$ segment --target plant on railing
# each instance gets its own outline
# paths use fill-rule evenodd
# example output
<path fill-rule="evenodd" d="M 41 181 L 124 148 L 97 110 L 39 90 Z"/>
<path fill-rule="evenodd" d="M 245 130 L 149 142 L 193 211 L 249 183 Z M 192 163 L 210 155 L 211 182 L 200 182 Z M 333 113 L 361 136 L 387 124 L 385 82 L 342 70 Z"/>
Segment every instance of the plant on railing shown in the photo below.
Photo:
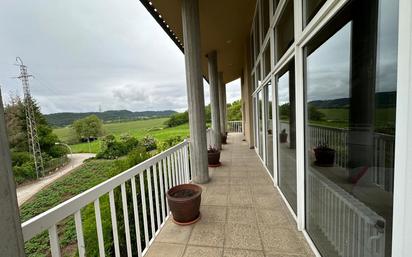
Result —
<path fill-rule="evenodd" d="M 323 142 L 319 142 L 317 146 L 314 148 L 315 156 L 316 159 L 315 164 L 319 166 L 333 166 L 335 157 L 335 150 L 329 147 L 327 143 L 325 141 Z"/>

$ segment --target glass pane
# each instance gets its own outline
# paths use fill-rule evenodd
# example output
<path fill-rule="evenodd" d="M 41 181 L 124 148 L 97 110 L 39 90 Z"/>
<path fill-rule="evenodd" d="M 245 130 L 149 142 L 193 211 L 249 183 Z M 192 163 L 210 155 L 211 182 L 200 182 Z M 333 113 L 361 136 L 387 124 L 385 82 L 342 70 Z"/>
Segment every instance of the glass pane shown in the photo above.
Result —
<path fill-rule="evenodd" d="M 263 68 L 264 75 L 264 79 L 269 74 L 271 69 L 270 56 L 270 40 L 266 47 L 263 54 L 264 60 L 264 70 Z"/>
<path fill-rule="evenodd" d="M 263 138 L 263 100 L 264 100 L 263 96 L 263 92 L 261 89 L 258 94 L 258 107 L 257 105 L 258 111 L 258 135 L 259 147 L 258 152 L 262 159 L 264 158 L 263 151 L 263 143 L 264 145 Z"/>
<path fill-rule="evenodd" d="M 288 0 L 285 9 L 277 25 L 276 24 L 276 29 L 277 51 L 277 60 L 279 60 L 287 50 L 293 44 L 294 40 L 294 27 L 293 4 L 293 0 Z"/>
<path fill-rule="evenodd" d="M 272 8 L 273 14 L 276 12 L 277 5 L 278 7 L 279 0 L 272 0 L 272 2 L 273 10 Z"/>
<path fill-rule="evenodd" d="M 332 257 L 357 256 L 391 257 L 394 162 L 396 92 L 398 11 L 398 2 L 392 0 L 366 1 L 358 0 L 345 7 L 339 15 L 307 45 L 306 70 L 306 184 L 306 229 L 323 256 Z"/>
<path fill-rule="evenodd" d="M 278 130 L 279 134 L 278 139 L 278 156 L 279 178 L 279 186 L 295 213 L 296 213 L 297 204 L 296 185 L 296 133 L 295 110 L 295 94 L 294 71 L 294 63 L 293 61 L 287 65 L 286 69 L 277 79 L 277 92 L 278 114 Z"/>
<path fill-rule="evenodd" d="M 257 104 L 257 98 L 255 95 L 253 98 L 253 105 L 254 123 L 254 145 L 256 149 L 258 146 L 258 131 L 257 127 L 258 121 L 258 114 L 257 109 L 258 111 Z"/>
<path fill-rule="evenodd" d="M 250 42 L 251 58 L 252 58 L 251 65 L 251 69 L 253 69 L 256 58 L 255 49 L 254 42 L 255 44 L 254 37 L 254 32 L 252 32 L 250 40 L 252 42 Z"/>
<path fill-rule="evenodd" d="M 263 30 L 263 39 L 264 39 L 268 31 L 270 23 L 269 24 L 270 18 L 269 1 L 270 0 L 263 0 L 261 1 L 262 5 L 262 12 Z"/>
<path fill-rule="evenodd" d="M 272 95 L 273 97 L 272 90 L 273 92 L 271 81 L 269 81 L 267 85 L 265 87 L 265 94 L 266 98 L 265 103 L 266 109 L 265 111 L 267 119 L 265 120 L 267 121 L 266 126 L 266 144 L 267 152 L 266 165 L 273 179 L 274 174 L 273 163 L 273 120 L 272 99 Z"/>
<path fill-rule="evenodd" d="M 256 68 L 256 72 L 255 75 L 257 79 L 256 84 L 256 88 L 257 88 L 261 85 L 262 81 L 261 74 L 261 67 L 260 63 L 258 63 Z"/>
<path fill-rule="evenodd" d="M 327 0 L 304 0 L 304 20 L 305 24 L 303 25 L 307 25 L 312 19 L 323 5 L 326 1 Z"/>
<path fill-rule="evenodd" d="M 256 88 L 256 84 L 257 82 L 255 80 L 255 73 L 253 73 L 252 76 L 251 80 L 252 78 L 252 92 L 254 92 Z"/>
<path fill-rule="evenodd" d="M 255 60 L 256 60 L 259 54 L 260 50 L 260 43 L 261 45 L 260 36 L 260 28 L 259 13 L 259 9 L 258 7 L 257 15 L 255 16 L 255 20 L 254 27 L 255 25 L 254 33 L 254 37 L 255 55 Z"/>

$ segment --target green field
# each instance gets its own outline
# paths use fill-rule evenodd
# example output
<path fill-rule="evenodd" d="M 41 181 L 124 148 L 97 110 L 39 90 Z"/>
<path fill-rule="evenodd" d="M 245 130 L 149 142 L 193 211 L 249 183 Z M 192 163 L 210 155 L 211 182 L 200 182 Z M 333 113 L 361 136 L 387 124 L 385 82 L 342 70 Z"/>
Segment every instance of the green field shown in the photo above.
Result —
<path fill-rule="evenodd" d="M 173 128 L 165 128 L 164 122 L 169 118 L 158 118 L 154 119 L 142 120 L 126 122 L 104 124 L 103 127 L 106 135 L 113 134 L 111 135 L 119 136 L 126 133 L 137 138 L 142 138 L 147 135 L 153 136 L 156 140 L 161 141 L 175 136 L 188 137 L 189 135 L 189 128 L 187 123 Z M 90 143 L 90 150 L 88 143 L 71 144 L 71 147 L 74 153 L 84 153 L 89 152 L 96 153 L 100 150 L 101 143 L 100 139 Z M 54 133 L 64 142 L 69 143 L 73 141 L 74 133 L 70 127 L 54 129 Z"/>

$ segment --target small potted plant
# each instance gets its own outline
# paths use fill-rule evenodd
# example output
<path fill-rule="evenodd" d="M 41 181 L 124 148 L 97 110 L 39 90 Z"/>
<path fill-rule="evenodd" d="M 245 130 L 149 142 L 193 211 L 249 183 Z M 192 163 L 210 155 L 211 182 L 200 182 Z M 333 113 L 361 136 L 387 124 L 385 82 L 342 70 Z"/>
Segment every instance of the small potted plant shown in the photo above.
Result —
<path fill-rule="evenodd" d="M 288 134 L 286 133 L 286 129 L 283 129 L 279 135 L 279 139 L 280 143 L 286 143 L 287 141 Z"/>
<path fill-rule="evenodd" d="M 200 186 L 193 184 L 182 184 L 173 187 L 169 189 L 166 195 L 169 207 L 172 214 L 172 218 L 173 222 L 179 225 L 188 225 L 192 224 L 196 222 L 200 219 L 200 208 L 202 188 Z"/>
<path fill-rule="evenodd" d="M 227 144 L 227 132 L 224 132 L 226 133 L 221 135 L 221 140 L 222 144 Z"/>
<path fill-rule="evenodd" d="M 220 160 L 220 150 L 215 147 L 213 147 L 209 146 L 208 151 L 208 163 L 209 167 L 217 167 L 221 165 Z"/>
<path fill-rule="evenodd" d="M 329 147 L 328 146 L 326 143 L 319 143 L 314 149 L 315 157 L 316 159 L 315 164 L 319 166 L 327 166 L 325 167 L 333 166 L 335 158 L 335 150 Z"/>

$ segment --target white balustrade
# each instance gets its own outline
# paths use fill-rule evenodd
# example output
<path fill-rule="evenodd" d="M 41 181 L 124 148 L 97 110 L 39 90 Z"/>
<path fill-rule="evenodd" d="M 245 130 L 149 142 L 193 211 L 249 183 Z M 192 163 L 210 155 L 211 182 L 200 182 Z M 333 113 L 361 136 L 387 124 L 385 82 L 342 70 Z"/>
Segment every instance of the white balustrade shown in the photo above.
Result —
<path fill-rule="evenodd" d="M 242 121 L 229 121 L 227 122 L 228 124 L 228 132 L 235 133 L 242 133 L 243 131 Z"/>
<path fill-rule="evenodd" d="M 87 250 L 85 245 L 81 215 L 83 208 L 90 204 L 94 205 L 99 256 L 105 256 L 105 246 L 102 222 L 102 215 L 100 207 L 100 198 L 108 195 L 109 199 L 111 226 L 112 228 L 114 251 L 115 256 L 120 256 L 118 225 L 119 220 L 116 214 L 116 208 L 122 208 L 126 243 L 126 250 L 127 256 L 132 256 L 132 247 L 136 246 L 138 256 L 143 256 L 149 247 L 169 216 L 169 209 L 164 194 L 174 185 L 190 182 L 191 177 L 189 167 L 189 141 L 185 141 L 133 167 L 82 193 L 31 219 L 22 224 L 23 235 L 25 243 L 46 230 L 49 234 L 51 255 L 55 257 L 61 256 L 58 232 L 58 224 L 67 218 L 74 217 L 79 257 L 85 257 Z M 136 236 L 136 242 L 131 241 L 130 217 L 133 217 Z M 121 206 L 115 206 L 115 194 L 121 194 Z M 128 209 L 128 197 L 132 197 L 133 209 Z M 140 183 L 140 189 L 136 188 L 136 183 Z M 131 193 L 126 190 L 131 186 Z M 149 214 L 147 208 L 147 202 L 149 206 Z M 141 236 L 145 237 L 141 241 Z"/>
<path fill-rule="evenodd" d="M 353 257 L 385 257 L 385 219 L 354 197 L 314 169 L 307 170 L 307 180 L 308 196 L 307 203 L 309 207 L 307 215 L 307 227 L 314 233 L 322 233 L 322 237 L 326 237 L 340 257 L 352 256 Z"/>

